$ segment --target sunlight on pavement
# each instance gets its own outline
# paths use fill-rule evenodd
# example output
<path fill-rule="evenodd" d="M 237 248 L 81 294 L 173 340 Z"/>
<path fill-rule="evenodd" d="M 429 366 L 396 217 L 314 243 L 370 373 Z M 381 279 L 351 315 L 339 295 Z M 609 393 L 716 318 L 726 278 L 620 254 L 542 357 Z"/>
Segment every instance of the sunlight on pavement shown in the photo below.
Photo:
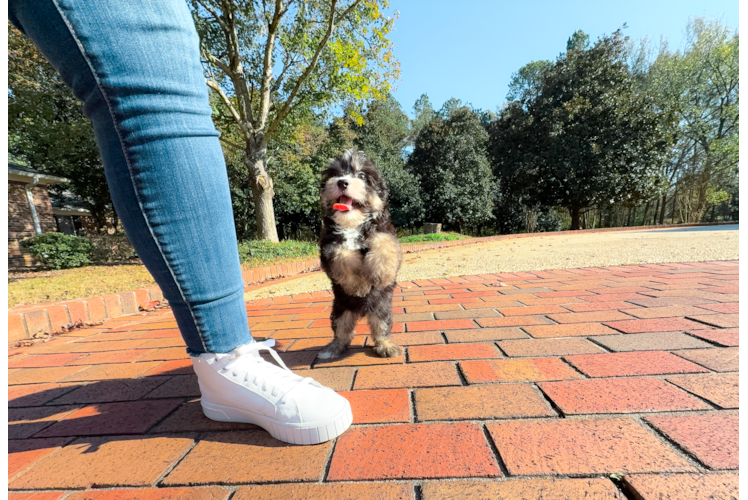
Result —
<path fill-rule="evenodd" d="M 398 275 L 398 281 L 493 273 L 654 263 L 673 262 L 689 262 L 739 259 L 738 225 L 655 229 L 649 230 L 553 235 L 522 238 L 428 251 L 405 255 L 403 265 Z M 322 272 L 247 292 L 245 300 L 331 289 L 329 280 Z"/>

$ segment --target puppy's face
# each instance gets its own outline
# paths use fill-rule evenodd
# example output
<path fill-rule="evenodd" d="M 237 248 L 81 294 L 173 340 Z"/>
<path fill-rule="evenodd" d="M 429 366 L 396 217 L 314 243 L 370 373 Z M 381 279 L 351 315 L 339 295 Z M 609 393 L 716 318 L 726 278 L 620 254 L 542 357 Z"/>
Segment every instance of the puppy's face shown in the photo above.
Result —
<path fill-rule="evenodd" d="M 384 209 L 388 193 L 384 180 L 380 175 L 373 162 L 367 158 L 360 152 L 350 150 L 331 162 L 330 167 L 322 173 L 320 190 L 323 212 L 325 216 L 330 217 L 339 225 L 348 228 L 355 228 Z"/>

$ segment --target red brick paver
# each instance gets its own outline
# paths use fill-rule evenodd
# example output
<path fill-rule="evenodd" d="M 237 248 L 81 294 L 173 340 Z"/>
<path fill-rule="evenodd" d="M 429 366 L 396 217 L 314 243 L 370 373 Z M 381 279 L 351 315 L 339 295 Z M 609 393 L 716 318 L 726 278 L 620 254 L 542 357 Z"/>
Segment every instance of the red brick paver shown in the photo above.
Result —
<path fill-rule="evenodd" d="M 552 416 L 556 415 L 538 392 L 529 384 L 499 384 L 497 385 L 482 385 L 466 387 L 454 387 L 419 389 L 415 393 L 415 405 L 418 419 L 422 421 L 435 420 L 462 420 Z"/>
<path fill-rule="evenodd" d="M 357 483 L 335 484 L 294 484 L 249 486 L 240 488 L 231 500 L 267 500 L 290 499 L 321 500 L 336 500 L 340 499 L 353 500 L 383 499 L 390 500 L 412 500 L 414 497 L 411 484 L 389 482 L 385 483 Z"/>
<path fill-rule="evenodd" d="M 276 440 L 263 430 L 251 430 L 216 434 L 208 434 L 195 447 L 162 482 L 168 485 L 229 484 L 253 482 L 288 482 L 317 480 L 323 472 L 327 453 L 331 443 L 308 446 L 294 446 Z"/>
<path fill-rule="evenodd" d="M 76 500 L 223 500 L 227 499 L 231 491 L 221 487 L 213 487 L 187 488 L 150 488 L 128 489 L 118 489 L 98 491 L 97 490 L 74 493 L 65 499 Z"/>
<path fill-rule="evenodd" d="M 352 347 L 337 360 L 316 361 L 316 354 L 332 337 L 328 319 L 332 298 L 328 291 L 258 300 L 247 304 L 247 319 L 258 339 L 275 338 L 280 356 L 298 375 L 311 377 L 350 399 L 354 426 L 334 441 L 314 446 L 290 446 L 275 440 L 255 425 L 207 420 L 201 411 L 199 386 L 170 310 L 164 309 L 121 317 L 9 351 L 9 475 L 11 499 L 133 500 L 322 499 L 586 498 L 624 500 L 737 498 L 738 404 L 738 262 L 720 261 L 491 274 L 401 283 L 395 291 L 393 341 L 403 347 L 404 356 L 383 360 L 372 351 L 365 320 L 358 325 Z M 130 298 L 106 299 L 125 313 L 133 309 Z M 44 322 L 61 322 L 54 311 L 47 318 L 28 318 L 32 330 Z M 105 302 L 93 300 L 87 306 L 95 321 Z"/>
<path fill-rule="evenodd" d="M 469 383 L 517 382 L 527 381 L 557 380 L 583 378 L 580 374 L 557 358 L 534 358 L 530 359 L 513 359 L 490 361 L 466 361 L 459 363 Z"/>
<path fill-rule="evenodd" d="M 595 418 L 591 419 L 573 419 L 524 421 L 520 420 L 490 423 L 486 426 L 501 453 L 510 474 L 523 475 L 587 474 L 620 472 L 690 471 L 692 467 L 685 458 L 664 444 L 651 433 L 629 418 Z"/>
<path fill-rule="evenodd" d="M 738 474 L 725 473 L 727 474 L 637 474 L 627 475 L 624 479 L 628 486 L 636 492 L 639 498 L 646 500 L 674 499 L 672 500 L 739 499 Z"/>
<path fill-rule="evenodd" d="M 720 372 L 727 372 L 738 371 L 739 367 L 739 352 L 737 347 L 733 348 L 693 349 L 695 350 L 675 351 L 678 355 L 712 370 Z"/>
<path fill-rule="evenodd" d="M 724 409 L 737 409 L 739 404 L 739 378 L 737 373 L 707 374 L 669 377 L 666 379 L 671 383 L 703 398 Z"/>
<path fill-rule="evenodd" d="M 328 481 L 455 477 L 499 477 L 502 473 L 479 425 L 468 423 L 450 424 L 426 424 L 391 426 L 362 427 L 350 430 L 338 439 L 332 459 Z"/>
<path fill-rule="evenodd" d="M 646 351 L 640 352 L 590 354 L 566 356 L 565 359 L 583 373 L 591 377 L 606 377 L 667 374 L 676 373 L 696 373 L 709 371 L 704 368 L 665 351 Z"/>
<path fill-rule="evenodd" d="M 647 417 L 646 420 L 691 453 L 700 461 L 710 468 L 715 469 L 736 469 L 739 463 L 738 450 L 738 414 L 716 412 L 710 413 L 678 416 L 668 415 Z"/>
<path fill-rule="evenodd" d="M 701 330 L 689 332 L 692 335 L 721 345 L 727 347 L 735 346 L 736 348 L 739 344 L 739 329 L 728 329 L 726 330 Z"/>
<path fill-rule="evenodd" d="M 388 390 L 366 390 L 341 392 L 340 394 L 349 400 L 354 416 L 354 424 L 367 424 L 410 421 L 410 397 L 407 389 L 390 389 Z"/>
<path fill-rule="evenodd" d="M 604 479 L 534 478 L 495 482 L 475 481 L 426 482 L 422 488 L 423 500 L 447 500 L 464 498 L 469 499 L 497 499 L 502 500 L 525 499 L 570 499 L 625 500 L 612 481 Z"/>
<path fill-rule="evenodd" d="M 585 339 L 575 338 L 568 338 L 554 339 L 525 340 L 509 340 L 497 342 L 499 346 L 509 357 L 529 357 L 556 356 L 574 354 L 582 354 L 603 353 L 603 349 Z"/>
<path fill-rule="evenodd" d="M 503 357 L 494 344 L 470 343 L 472 344 L 459 344 L 455 345 L 447 344 L 438 345 L 416 346 L 408 348 L 408 358 L 410 362 L 444 361 L 449 360 L 478 359 L 482 359 L 499 358 Z"/>
<path fill-rule="evenodd" d="M 393 366 L 363 367 L 359 369 L 354 385 L 354 389 L 392 388 L 407 387 L 430 387 L 456 385 L 462 385 L 455 367 L 452 363 L 442 362 L 434 362 L 422 366 L 413 364 Z"/>
<path fill-rule="evenodd" d="M 79 439 L 45 459 L 37 463 L 10 483 L 10 489 L 66 489 L 119 486 L 152 486 L 192 445 L 193 439 L 175 436 L 163 437 L 137 437 L 119 436 L 113 437 Z"/>
<path fill-rule="evenodd" d="M 648 377 L 637 377 L 635 378 L 624 378 L 547 382 L 538 383 L 540 387 L 565 414 L 599 414 L 709 409 L 709 406 L 698 399 L 659 379 Z"/>

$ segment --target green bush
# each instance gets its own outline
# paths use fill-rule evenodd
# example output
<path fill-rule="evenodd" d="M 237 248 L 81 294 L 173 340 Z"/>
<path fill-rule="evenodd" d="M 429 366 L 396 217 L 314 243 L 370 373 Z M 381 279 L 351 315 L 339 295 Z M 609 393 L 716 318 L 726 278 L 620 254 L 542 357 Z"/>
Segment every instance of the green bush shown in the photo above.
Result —
<path fill-rule="evenodd" d="M 51 232 L 25 239 L 20 243 L 23 247 L 28 249 L 32 256 L 38 259 L 45 265 L 55 269 L 73 268 L 91 264 L 94 257 L 95 247 L 88 241 L 83 238 L 55 232 Z"/>
<path fill-rule="evenodd" d="M 441 233 L 435 234 L 416 234 L 399 238 L 401 243 L 433 242 L 452 241 L 466 238 L 466 236 L 455 233 Z"/>
<path fill-rule="evenodd" d="M 273 243 L 266 241 L 251 240 L 240 243 L 239 248 L 240 259 L 241 263 L 248 263 L 254 265 L 258 265 L 281 261 L 295 260 L 305 257 L 315 257 L 319 252 L 318 245 L 313 242 L 289 240 L 285 240 L 278 243 Z"/>

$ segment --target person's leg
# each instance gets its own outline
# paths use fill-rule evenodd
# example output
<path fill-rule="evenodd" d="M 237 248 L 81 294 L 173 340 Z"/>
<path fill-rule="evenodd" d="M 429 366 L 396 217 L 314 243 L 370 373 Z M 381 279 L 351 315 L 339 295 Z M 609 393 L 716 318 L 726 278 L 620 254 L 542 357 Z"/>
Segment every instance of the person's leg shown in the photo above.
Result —
<path fill-rule="evenodd" d="M 135 249 L 169 301 L 189 351 L 194 354 L 206 352 L 224 353 L 253 341 L 248 328 L 227 174 L 217 132 L 212 122 L 207 90 L 199 57 L 199 41 L 185 0 L 37 0 L 11 0 L 9 7 L 10 19 L 35 42 L 83 104 L 86 115 L 92 120 L 115 208 Z"/>
<path fill-rule="evenodd" d="M 298 444 L 313 444 L 330 440 L 344 432 L 353 423 L 349 401 L 310 378 L 302 378 L 287 369 L 274 351 L 264 344 L 254 342 L 249 334 L 226 169 L 210 110 L 198 52 L 198 40 L 185 0 L 10 0 L 10 19 L 33 39 L 84 105 L 84 110 L 93 123 L 115 207 L 134 246 L 170 302 L 186 344 L 193 354 L 192 361 L 200 385 L 202 411 L 213 420 L 254 423 L 261 426 L 277 439 Z M 283 369 L 265 361 L 258 351 L 267 349 Z"/>

